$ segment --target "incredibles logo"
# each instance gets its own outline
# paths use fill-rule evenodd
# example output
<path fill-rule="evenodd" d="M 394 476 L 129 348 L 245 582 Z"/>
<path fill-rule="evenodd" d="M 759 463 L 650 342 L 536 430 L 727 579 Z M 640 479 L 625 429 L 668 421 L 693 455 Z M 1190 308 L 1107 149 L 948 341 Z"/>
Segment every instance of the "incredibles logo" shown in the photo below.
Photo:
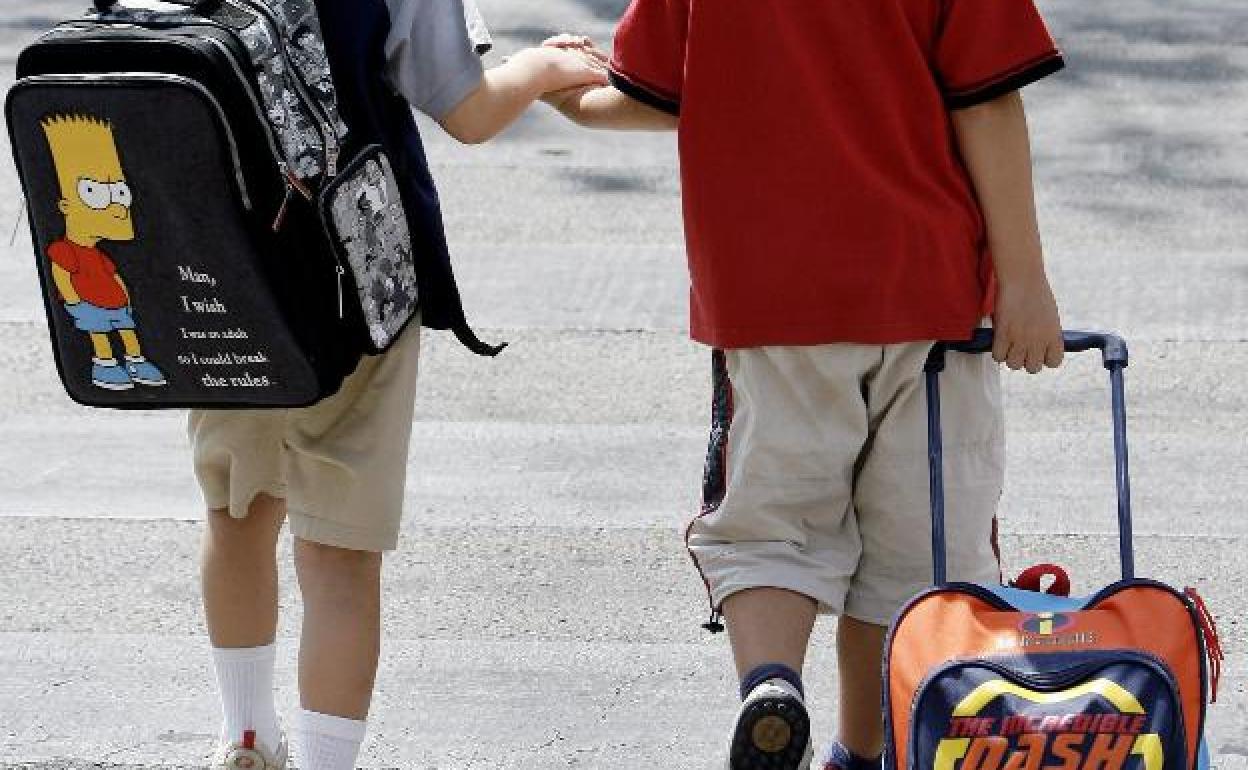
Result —
<path fill-rule="evenodd" d="M 1043 612 L 1028 616 L 1018 627 L 1026 633 L 1047 636 L 1069 629 L 1075 625 L 1075 619 L 1070 615 L 1052 612 Z"/>
<path fill-rule="evenodd" d="M 938 744 L 933 770 L 1124 770 L 1132 758 L 1139 760 L 1139 770 L 1165 770 L 1165 753 L 1160 735 L 1145 732 L 1150 717 L 1137 698 L 1119 684 L 1108 679 L 1097 679 L 1060 692 L 1037 692 L 1003 680 L 991 680 L 975 688 L 954 708 L 947 736 Z M 1086 710 L 1063 713 L 1028 713 L 1025 707 L 1001 717 L 979 717 L 997 699 L 1008 696 L 1042 708 L 1047 712 L 1063 703 L 1095 696 L 1097 708 L 1112 707 L 1111 712 Z"/>
<path fill-rule="evenodd" d="M 1091 630 L 1078 628 L 1078 613 L 1042 612 L 1025 615 L 1017 626 L 1018 634 L 1003 634 L 996 639 L 996 646 L 1001 649 L 1022 648 L 1043 648 L 1050 649 L 1068 647 L 1090 646 L 1097 644 L 1097 634 Z"/>

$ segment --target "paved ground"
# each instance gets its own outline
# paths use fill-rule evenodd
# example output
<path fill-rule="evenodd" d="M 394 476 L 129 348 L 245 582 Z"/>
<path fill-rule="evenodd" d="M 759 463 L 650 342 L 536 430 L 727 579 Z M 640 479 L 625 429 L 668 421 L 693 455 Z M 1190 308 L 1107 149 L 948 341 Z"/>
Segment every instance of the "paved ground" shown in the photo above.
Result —
<path fill-rule="evenodd" d="M 428 129 L 467 302 L 477 325 L 514 346 L 496 363 L 475 360 L 442 335 L 428 337 L 402 550 L 389 561 L 384 665 L 365 767 L 706 768 L 721 766 L 722 731 L 734 705 L 724 642 L 700 633 L 702 597 L 675 534 L 693 501 L 706 429 L 707 355 L 684 339 L 684 275 L 672 138 L 665 136 L 590 136 L 539 109 L 493 146 L 465 150 Z M 1129 335 L 1137 358 L 1129 373 L 1141 572 L 1201 588 L 1219 615 L 1230 656 L 1222 700 L 1210 713 L 1211 742 L 1219 768 L 1248 768 L 1247 558 L 1248 398 L 1238 380 L 1248 368 L 1248 164 L 1242 152 L 1248 121 L 1248 10 L 1240 0 L 1044 0 L 1044 7 L 1069 54 L 1071 71 L 1030 91 L 1043 219 L 1054 277 L 1070 325 L 1108 325 Z M 194 579 L 197 499 L 189 477 L 179 414 L 113 415 L 82 410 L 61 395 L 47 354 L 28 237 L 0 252 L 0 360 L 12 383 L 0 391 L 0 767 L 195 767 L 210 747 L 215 718 Z M 1011 440 L 1005 543 L 1012 566 L 1042 557 L 1067 561 L 1085 587 L 1112 575 L 1111 503 L 1104 387 L 1093 361 L 1080 361 L 1039 383 L 1008 379 Z M 584 30 L 605 39 L 625 0 L 482 0 L 504 53 L 559 29 Z M 6 79 L 18 46 L 85 0 L 0 1 L 0 54 Z M 828 623 L 813 654 L 812 684 L 821 734 L 832 724 L 835 676 Z M 297 600 L 283 595 L 281 698 L 291 703 Z M 19 199 L 8 164 L 0 170 L 0 222 L 13 222 Z"/>

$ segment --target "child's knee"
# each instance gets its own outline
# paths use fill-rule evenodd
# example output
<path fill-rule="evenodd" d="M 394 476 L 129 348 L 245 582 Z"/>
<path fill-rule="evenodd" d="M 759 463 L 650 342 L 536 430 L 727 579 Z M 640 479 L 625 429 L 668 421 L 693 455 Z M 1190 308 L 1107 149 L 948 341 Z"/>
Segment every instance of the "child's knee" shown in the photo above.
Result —
<path fill-rule="evenodd" d="M 206 517 L 207 525 L 207 535 L 210 541 L 238 547 L 259 547 L 275 545 L 285 517 L 285 501 L 262 493 L 254 498 L 248 508 L 247 515 L 242 518 L 234 518 L 226 508 L 209 510 Z"/>
<path fill-rule="evenodd" d="M 320 583 L 320 578 L 327 579 L 330 584 L 371 584 L 379 581 L 382 553 L 348 549 L 295 537 L 294 554 L 300 580 L 307 587 Z"/>

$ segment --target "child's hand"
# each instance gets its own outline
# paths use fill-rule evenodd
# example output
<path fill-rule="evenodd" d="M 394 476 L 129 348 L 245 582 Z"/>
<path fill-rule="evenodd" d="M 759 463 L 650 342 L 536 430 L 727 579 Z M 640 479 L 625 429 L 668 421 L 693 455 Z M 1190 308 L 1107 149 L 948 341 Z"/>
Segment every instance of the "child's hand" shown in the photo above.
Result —
<path fill-rule="evenodd" d="M 560 34 L 543 41 L 542 46 L 568 50 L 581 51 L 600 61 L 605 66 L 609 66 L 610 58 L 605 52 L 601 51 L 589 37 L 569 34 Z"/>
<path fill-rule="evenodd" d="M 530 68 L 543 94 L 584 86 L 605 86 L 608 81 L 606 64 L 604 59 L 590 51 L 572 47 L 542 46 L 521 51 L 512 58 L 512 62 Z"/>
<path fill-rule="evenodd" d="M 1057 304 L 1047 278 L 1042 274 L 1021 280 L 999 278 L 994 317 L 995 338 L 993 358 L 1014 370 L 1024 369 L 1033 374 L 1039 373 L 1045 366 L 1052 368 L 1060 367 L 1064 354 L 1064 343 Z"/>

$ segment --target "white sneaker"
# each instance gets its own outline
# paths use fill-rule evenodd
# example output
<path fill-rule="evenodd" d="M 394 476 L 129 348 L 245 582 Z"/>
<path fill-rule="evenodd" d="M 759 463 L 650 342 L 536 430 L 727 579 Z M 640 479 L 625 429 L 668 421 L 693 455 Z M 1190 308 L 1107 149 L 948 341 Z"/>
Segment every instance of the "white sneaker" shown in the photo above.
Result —
<path fill-rule="evenodd" d="M 254 733 L 250 732 L 245 734 L 242 742 L 228 745 L 224 744 L 218 747 L 211 766 L 212 770 L 285 770 L 288 756 L 288 744 L 284 732 L 275 753 L 271 756 L 256 746 Z"/>
<path fill-rule="evenodd" d="M 727 767 L 731 770 L 808 770 L 813 756 L 813 743 L 810 736 L 810 720 L 801 694 L 789 683 L 781 679 L 771 679 L 762 683 L 751 692 L 742 704 L 735 723 Z"/>

